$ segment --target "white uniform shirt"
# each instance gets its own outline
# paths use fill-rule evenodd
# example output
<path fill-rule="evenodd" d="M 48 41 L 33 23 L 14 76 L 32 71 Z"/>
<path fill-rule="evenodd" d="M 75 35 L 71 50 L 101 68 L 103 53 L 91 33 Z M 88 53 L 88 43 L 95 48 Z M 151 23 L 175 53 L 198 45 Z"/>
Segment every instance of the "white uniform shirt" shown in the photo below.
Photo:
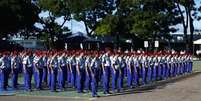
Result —
<path fill-rule="evenodd" d="M 0 60 L 0 69 L 1 69 L 5 68 L 5 64 L 3 60 L 3 57 L 1 57 Z"/>

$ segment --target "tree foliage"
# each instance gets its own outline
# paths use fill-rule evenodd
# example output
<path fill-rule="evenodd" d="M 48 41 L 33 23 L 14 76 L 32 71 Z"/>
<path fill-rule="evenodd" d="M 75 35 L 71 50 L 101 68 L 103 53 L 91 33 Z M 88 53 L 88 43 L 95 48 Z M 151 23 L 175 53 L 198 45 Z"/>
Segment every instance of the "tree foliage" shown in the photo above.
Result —
<path fill-rule="evenodd" d="M 64 32 L 69 32 L 69 28 L 63 25 L 68 21 L 74 19 L 78 21 L 82 21 L 85 25 L 86 31 L 89 36 L 93 34 L 103 35 L 108 34 L 112 35 L 121 36 L 128 35 L 137 36 L 144 39 L 150 39 L 154 40 L 162 36 L 170 39 L 169 33 L 177 31 L 177 30 L 174 26 L 178 24 L 182 24 L 186 43 L 188 43 L 190 47 L 192 47 L 192 43 L 194 28 L 193 22 L 196 20 L 200 20 L 201 18 L 198 13 L 199 10 L 201 13 L 201 7 L 197 8 L 195 5 L 195 0 L 0 0 L 0 8 L 1 14 L 0 18 L 1 22 L 0 27 L 0 33 L 9 33 L 16 32 L 20 30 L 39 30 L 34 28 L 33 24 L 37 22 L 41 24 L 44 27 L 40 30 L 41 36 L 45 36 L 45 40 L 50 41 L 49 43 L 54 43 L 55 36 L 58 40 Z M 47 17 L 38 17 L 40 12 L 48 12 Z M 190 28 L 190 38 L 187 37 L 187 29 Z M 58 18 L 61 19 L 59 23 L 57 22 Z"/>
<path fill-rule="evenodd" d="M 113 10 L 115 10 L 115 0 L 74 0 L 71 2 L 73 6 L 72 10 L 73 14 L 73 16 L 74 18 L 79 21 L 83 21 L 86 29 L 87 34 L 90 35 L 95 31 L 99 24 L 101 20 L 105 18 L 108 15 L 112 14 Z"/>
<path fill-rule="evenodd" d="M 1 14 L 0 19 L 0 31 L 1 35 L 6 36 L 6 34 L 10 33 L 14 33 L 17 32 L 22 29 L 29 29 L 27 30 L 34 28 L 33 26 L 34 24 L 38 19 L 39 10 L 38 9 L 36 5 L 31 2 L 31 0 L 1 0 L 0 3 L 0 10 Z"/>
<path fill-rule="evenodd" d="M 174 0 L 176 6 L 178 10 L 180 18 L 181 18 L 181 23 L 183 26 L 184 37 L 186 42 L 186 50 L 192 52 L 193 50 L 193 40 L 194 26 L 193 24 L 194 20 L 198 19 L 197 16 L 197 8 L 195 6 L 195 1 L 193 0 Z M 187 34 L 188 32 L 188 27 L 190 30 L 190 37 L 189 39 Z M 183 11 L 181 7 L 185 8 L 183 9 Z"/>
<path fill-rule="evenodd" d="M 114 14 L 110 16 L 112 18 L 106 18 L 102 20 L 96 31 L 98 33 L 103 33 L 114 34 L 114 33 L 122 35 L 123 34 L 132 34 L 145 38 L 152 38 L 150 37 L 156 36 L 156 34 L 160 35 L 167 34 L 171 32 L 175 32 L 177 30 L 174 28 L 169 26 L 173 26 L 179 23 L 179 17 L 177 17 L 178 13 L 176 12 L 175 11 L 175 7 L 173 2 L 170 2 L 158 0 L 117 0 L 116 3 L 117 6 L 114 12 L 116 12 Z M 111 23 L 113 24 L 111 26 L 110 22 Z"/>
<path fill-rule="evenodd" d="M 71 15 L 70 8 L 72 7 L 70 1 L 72 0 L 37 0 L 36 3 L 42 12 L 48 12 L 47 17 L 41 17 L 39 23 L 43 25 L 43 28 L 40 33 L 43 37 L 44 36 L 49 37 L 44 39 L 47 39 L 47 43 L 49 44 L 49 48 L 50 47 L 56 46 L 55 45 L 56 40 L 60 40 L 61 37 L 64 32 L 68 34 L 69 34 L 69 30 L 68 27 L 64 26 L 65 23 L 71 19 Z M 61 23 L 57 23 L 57 21 L 55 21 L 59 18 L 62 18 L 62 22 Z M 44 34 L 49 34 L 47 35 L 43 35 Z"/>

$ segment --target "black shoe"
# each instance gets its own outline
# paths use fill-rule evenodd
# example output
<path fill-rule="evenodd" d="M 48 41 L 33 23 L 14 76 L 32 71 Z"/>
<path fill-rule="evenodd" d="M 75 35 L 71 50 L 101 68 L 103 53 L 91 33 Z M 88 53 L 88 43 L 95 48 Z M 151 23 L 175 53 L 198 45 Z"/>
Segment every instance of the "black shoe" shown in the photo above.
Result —
<path fill-rule="evenodd" d="M 109 94 L 109 92 L 104 92 L 104 94 Z"/>
<path fill-rule="evenodd" d="M 55 90 L 51 90 L 51 92 L 58 92 Z"/>
<path fill-rule="evenodd" d="M 85 93 L 83 91 L 79 91 L 76 93 Z"/>
<path fill-rule="evenodd" d="M 91 97 L 101 97 L 98 95 L 94 95 Z"/>
<path fill-rule="evenodd" d="M 120 89 L 116 92 L 121 93 L 123 92 L 123 89 Z"/>

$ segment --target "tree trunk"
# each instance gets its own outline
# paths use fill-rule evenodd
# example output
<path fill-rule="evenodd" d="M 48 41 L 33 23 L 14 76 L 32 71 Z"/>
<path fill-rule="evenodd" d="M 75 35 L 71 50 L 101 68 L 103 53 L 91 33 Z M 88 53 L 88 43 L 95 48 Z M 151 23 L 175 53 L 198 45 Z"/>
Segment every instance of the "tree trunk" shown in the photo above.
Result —
<path fill-rule="evenodd" d="M 48 33 L 50 33 L 50 49 L 54 49 L 55 44 L 54 39 L 54 34 L 53 36 L 54 33 L 52 31 Z"/>
<path fill-rule="evenodd" d="M 189 49 L 188 40 L 187 31 L 189 19 L 188 13 L 189 15 L 188 9 L 189 8 L 185 7 L 186 15 L 186 21 L 184 15 L 183 14 L 183 10 L 182 12 L 179 2 L 176 0 L 175 1 L 176 5 L 178 9 L 182 20 L 182 24 L 184 29 L 183 28 L 184 32 L 184 37 L 186 45 L 186 51 L 190 50 Z"/>
<path fill-rule="evenodd" d="M 189 51 L 189 45 L 187 33 L 187 27 L 184 27 L 184 37 L 186 45 L 186 51 Z"/>
<path fill-rule="evenodd" d="M 83 21 L 85 26 L 86 31 L 88 36 L 90 36 L 90 33 L 88 28 L 87 25 L 86 21 Z"/>
<path fill-rule="evenodd" d="M 189 21 L 190 27 L 190 43 L 189 41 L 190 45 L 190 52 L 193 53 L 193 38 L 194 28 L 193 21 L 194 21 L 191 14 L 191 10 L 189 8 L 189 15 L 190 21 L 189 19 L 190 23 Z"/>

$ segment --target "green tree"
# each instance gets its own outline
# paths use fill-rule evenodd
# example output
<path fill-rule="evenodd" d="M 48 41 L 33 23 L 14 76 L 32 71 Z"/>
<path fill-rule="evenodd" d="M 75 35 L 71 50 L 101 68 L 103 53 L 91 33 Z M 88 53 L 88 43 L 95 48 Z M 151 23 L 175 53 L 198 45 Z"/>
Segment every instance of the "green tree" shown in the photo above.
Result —
<path fill-rule="evenodd" d="M 137 4 L 138 5 L 136 11 L 134 11 L 133 16 L 132 14 L 134 22 L 132 26 L 131 33 L 133 33 L 141 36 L 145 36 L 145 38 L 153 38 L 154 41 L 156 37 L 160 37 L 162 35 L 168 34 L 171 32 L 175 32 L 176 30 L 175 28 L 171 27 L 181 22 L 178 21 L 179 18 L 175 15 L 178 15 L 177 11 L 176 13 L 175 10 L 174 3 L 170 1 L 168 1 L 162 0 L 164 1 L 158 0 L 140 0 L 142 1 Z"/>
<path fill-rule="evenodd" d="M 95 31 L 99 24 L 101 20 L 107 16 L 108 15 L 114 13 L 112 12 L 115 8 L 115 0 L 72 0 L 71 4 L 73 5 L 72 10 L 73 14 L 73 18 L 79 21 L 83 21 L 86 29 L 86 31 L 89 36 Z"/>
<path fill-rule="evenodd" d="M 199 1 L 198 5 L 200 5 L 198 8 L 198 10 L 201 14 L 201 1 L 200 3 Z M 197 16 L 197 20 L 200 21 L 201 20 L 201 16 Z"/>
<path fill-rule="evenodd" d="M 119 36 L 126 36 L 124 35 L 132 36 L 136 36 L 145 39 L 149 39 L 151 38 L 153 42 L 158 36 L 160 38 L 161 36 L 168 37 L 170 32 L 175 32 L 176 30 L 173 26 L 179 23 L 180 23 L 180 18 L 175 15 L 178 15 L 178 12 L 175 12 L 176 8 L 174 5 L 174 2 L 170 2 L 158 0 L 117 0 L 116 3 L 116 9 L 112 12 L 115 12 L 113 14 L 108 16 L 103 19 L 96 30 L 96 33 L 100 33 L 98 34 L 105 33 L 112 34 Z"/>
<path fill-rule="evenodd" d="M 1 37 L 7 37 L 5 36 L 9 33 L 14 33 L 24 29 L 28 30 L 32 30 L 34 28 L 34 24 L 37 20 L 38 22 L 38 17 L 39 11 L 36 5 L 29 0 L 1 0 L 0 3 L 0 10 L 1 14 L 0 19 L 0 29 Z"/>
<path fill-rule="evenodd" d="M 193 50 L 193 39 L 194 27 L 193 23 L 194 21 L 197 17 L 197 8 L 195 6 L 195 1 L 193 0 L 174 0 L 176 6 L 177 6 L 179 14 L 181 15 L 178 15 L 182 18 L 180 19 L 182 23 L 184 32 L 184 36 L 186 41 L 186 50 L 192 52 Z M 187 33 L 188 28 L 190 28 L 190 41 L 187 34 Z M 181 7 L 184 7 L 184 9 L 183 11 Z"/>
<path fill-rule="evenodd" d="M 42 31 L 41 29 L 41 34 L 49 34 L 44 36 L 49 37 L 44 39 L 48 39 L 47 42 L 49 44 L 49 48 L 54 48 L 56 40 L 61 40 L 62 36 L 64 32 L 68 32 L 66 33 L 69 34 L 69 30 L 64 24 L 71 19 L 71 15 L 70 8 L 73 7 L 69 5 L 71 5 L 71 0 L 37 0 L 36 2 L 42 13 L 43 12 L 48 12 L 48 17 L 41 17 L 39 23 L 42 23 L 40 24 L 44 25 Z M 62 17 L 63 18 L 63 22 L 60 23 L 60 24 L 56 22 L 57 19 Z"/>

